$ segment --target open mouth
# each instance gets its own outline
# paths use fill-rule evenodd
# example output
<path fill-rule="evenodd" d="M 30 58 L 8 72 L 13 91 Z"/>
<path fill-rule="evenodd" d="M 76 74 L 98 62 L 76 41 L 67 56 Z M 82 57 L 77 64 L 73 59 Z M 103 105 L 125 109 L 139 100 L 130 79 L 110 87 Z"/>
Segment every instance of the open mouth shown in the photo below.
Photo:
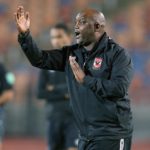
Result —
<path fill-rule="evenodd" d="M 75 31 L 75 35 L 77 39 L 80 38 L 81 35 L 79 31 Z"/>

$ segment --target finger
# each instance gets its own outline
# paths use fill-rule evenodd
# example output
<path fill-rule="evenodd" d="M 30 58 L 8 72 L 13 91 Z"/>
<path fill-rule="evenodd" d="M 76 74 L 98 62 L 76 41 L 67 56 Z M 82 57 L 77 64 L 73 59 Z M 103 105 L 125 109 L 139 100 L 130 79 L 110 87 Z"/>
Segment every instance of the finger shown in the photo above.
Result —
<path fill-rule="evenodd" d="M 76 57 L 70 56 L 69 55 L 69 60 L 73 61 L 71 60 L 76 59 Z"/>
<path fill-rule="evenodd" d="M 17 15 L 19 19 L 21 16 L 21 6 L 18 6 L 17 11 Z"/>
<path fill-rule="evenodd" d="M 71 67 L 75 72 L 77 70 L 76 66 L 75 66 L 73 61 L 71 57 L 70 61 L 70 65 Z"/>
<path fill-rule="evenodd" d="M 70 65 L 73 70 L 75 70 L 76 69 L 74 65 L 72 60 L 70 60 Z"/>
<path fill-rule="evenodd" d="M 77 82 L 80 82 L 80 80 L 76 74 L 75 76 L 75 80 L 76 78 Z"/>
<path fill-rule="evenodd" d="M 76 57 L 69 56 L 69 60 L 72 65 L 73 65 L 76 58 Z"/>
<path fill-rule="evenodd" d="M 18 6 L 18 11 L 19 17 L 25 16 L 24 15 L 24 7 L 22 6 Z"/>
<path fill-rule="evenodd" d="M 75 57 L 70 56 L 69 58 L 70 62 L 70 65 L 75 75 L 78 77 L 80 73 L 82 70 L 79 65 L 75 60 Z"/>
<path fill-rule="evenodd" d="M 70 61 L 72 61 L 72 64 L 75 70 L 79 72 L 81 69 L 79 65 L 74 58 Z"/>
<path fill-rule="evenodd" d="M 21 4 L 20 6 L 19 4 L 18 9 L 23 8 L 24 10 L 24 8 Z"/>
<path fill-rule="evenodd" d="M 18 6 L 17 11 L 18 18 L 22 17 L 21 16 L 20 6 Z"/>
<path fill-rule="evenodd" d="M 23 10 L 24 10 L 24 7 L 21 5 L 18 7 Z"/>
<path fill-rule="evenodd" d="M 74 66 L 72 62 L 72 60 L 70 60 L 70 64 L 71 68 L 76 80 L 79 82 L 78 72 L 77 71 L 75 67 L 74 69 Z"/>
<path fill-rule="evenodd" d="M 73 74 L 74 74 L 77 79 L 78 77 L 78 72 L 79 74 L 78 70 L 73 66 L 75 65 L 71 65 L 71 70 L 72 68 Z"/>
<path fill-rule="evenodd" d="M 74 60 L 72 60 L 74 65 L 78 70 L 81 69 L 79 65 L 76 61 L 77 60 L 72 59 Z"/>
<path fill-rule="evenodd" d="M 76 68 L 73 62 L 73 57 L 71 55 L 69 58 L 70 65 L 72 70 L 75 75 L 76 73 Z"/>
<path fill-rule="evenodd" d="M 73 57 L 71 56 L 69 57 L 72 62 L 78 66 L 79 66 L 77 62 L 76 61 L 76 57 Z"/>
<path fill-rule="evenodd" d="M 76 61 L 75 59 L 77 58 L 70 56 L 69 59 L 71 68 L 76 79 L 80 84 L 81 82 L 80 76 L 83 74 L 83 71 L 79 65 Z"/>
<path fill-rule="evenodd" d="M 19 20 L 20 14 L 20 10 L 18 5 L 17 10 L 17 17 Z"/>
<path fill-rule="evenodd" d="M 27 11 L 25 16 L 28 21 L 30 17 L 29 15 L 29 11 L 28 13 Z"/>
<path fill-rule="evenodd" d="M 69 56 L 69 61 L 71 66 L 73 67 L 73 57 L 71 56 Z"/>
<path fill-rule="evenodd" d="M 80 74 L 84 72 L 83 71 L 79 65 L 76 61 L 75 58 L 71 57 L 70 56 L 71 65 L 76 75 L 80 77 Z"/>
<path fill-rule="evenodd" d="M 24 16 L 24 7 L 22 6 L 20 6 L 20 13 L 21 17 Z"/>
<path fill-rule="evenodd" d="M 17 9 L 17 18 L 19 19 L 20 16 L 19 7 Z"/>
<path fill-rule="evenodd" d="M 18 10 L 20 11 L 24 11 L 24 7 L 22 6 L 18 6 Z"/>
<path fill-rule="evenodd" d="M 72 64 L 73 72 L 77 81 L 80 83 L 82 82 L 82 77 L 84 73 L 80 66 L 79 65 L 75 60 L 75 59 L 70 60 L 73 62 L 71 62 Z"/>
<path fill-rule="evenodd" d="M 77 75 L 76 71 L 72 70 L 76 80 L 79 81 L 78 75 Z"/>

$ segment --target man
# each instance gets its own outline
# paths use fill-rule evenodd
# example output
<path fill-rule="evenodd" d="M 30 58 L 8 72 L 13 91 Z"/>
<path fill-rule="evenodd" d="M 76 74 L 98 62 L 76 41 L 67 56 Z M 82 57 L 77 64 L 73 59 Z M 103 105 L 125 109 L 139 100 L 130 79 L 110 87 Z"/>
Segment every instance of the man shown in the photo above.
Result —
<path fill-rule="evenodd" d="M 105 25 L 106 23 L 104 15 L 102 13 L 92 9 L 87 9 L 83 11 L 76 16 L 75 33 L 77 41 L 77 45 L 68 46 L 61 49 L 48 51 L 43 51 L 39 50 L 32 38 L 29 31 L 30 21 L 29 13 L 25 13 L 23 7 L 18 7 L 17 13 L 15 15 L 19 33 L 19 42 L 25 54 L 33 66 L 45 69 L 49 69 L 61 71 L 66 71 L 67 81 L 71 98 L 71 104 L 80 134 L 79 146 L 79 150 L 131 150 L 132 126 L 132 116 L 130 108 L 130 101 L 128 95 L 128 90 L 133 74 L 133 69 L 131 59 L 126 50 L 121 47 L 108 37 L 105 30 Z"/>
<path fill-rule="evenodd" d="M 65 80 L 65 74 L 62 72 L 56 72 L 51 70 L 49 71 L 45 70 L 41 70 L 39 78 L 38 94 L 38 98 L 41 99 L 46 99 L 46 109 L 48 124 L 48 149 L 51 150 L 60 150 L 64 149 L 69 150 L 76 150 L 76 142 L 78 137 L 77 135 L 77 131 L 75 127 L 72 112 L 70 108 L 67 86 Z M 61 48 L 66 45 L 70 45 L 72 42 L 71 34 L 69 28 L 64 24 L 56 24 L 55 26 L 51 28 L 50 33 L 50 41 L 54 49 L 55 48 Z"/>
<path fill-rule="evenodd" d="M 4 118 L 4 106 L 8 101 L 12 100 L 13 96 L 12 86 L 14 82 L 14 77 L 12 73 L 7 72 L 5 68 L 2 64 L 1 62 L 0 64 L 0 150 L 2 150 L 2 140 L 4 132 L 4 122 L 3 124 Z"/>

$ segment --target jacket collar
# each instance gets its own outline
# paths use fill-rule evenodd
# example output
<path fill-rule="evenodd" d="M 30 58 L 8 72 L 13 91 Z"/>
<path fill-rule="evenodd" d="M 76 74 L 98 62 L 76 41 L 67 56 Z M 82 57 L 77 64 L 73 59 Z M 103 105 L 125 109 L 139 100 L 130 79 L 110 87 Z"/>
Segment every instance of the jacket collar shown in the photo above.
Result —
<path fill-rule="evenodd" d="M 87 53 L 92 54 L 94 52 L 95 54 L 96 51 L 100 51 L 104 50 L 105 46 L 106 47 L 109 37 L 108 38 L 106 31 L 100 38 L 98 41 L 99 42 L 96 42 L 92 50 L 91 51 L 87 51 L 84 47 L 82 50 L 83 53 Z"/>
<path fill-rule="evenodd" d="M 106 31 L 100 38 L 99 40 L 95 45 L 92 50 L 93 51 L 100 51 L 104 49 L 107 45 L 109 37 L 108 38 Z"/>

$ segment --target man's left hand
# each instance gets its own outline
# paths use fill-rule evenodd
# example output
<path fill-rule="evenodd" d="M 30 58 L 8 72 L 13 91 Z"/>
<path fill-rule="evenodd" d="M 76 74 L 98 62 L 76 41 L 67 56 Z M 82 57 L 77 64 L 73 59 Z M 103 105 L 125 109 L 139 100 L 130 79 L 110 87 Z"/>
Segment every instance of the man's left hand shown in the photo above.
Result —
<path fill-rule="evenodd" d="M 85 73 L 84 72 L 76 61 L 75 59 L 77 59 L 75 57 L 71 56 L 69 56 L 69 60 L 71 68 L 76 79 L 78 83 L 83 83 L 83 80 L 85 76 Z"/>

